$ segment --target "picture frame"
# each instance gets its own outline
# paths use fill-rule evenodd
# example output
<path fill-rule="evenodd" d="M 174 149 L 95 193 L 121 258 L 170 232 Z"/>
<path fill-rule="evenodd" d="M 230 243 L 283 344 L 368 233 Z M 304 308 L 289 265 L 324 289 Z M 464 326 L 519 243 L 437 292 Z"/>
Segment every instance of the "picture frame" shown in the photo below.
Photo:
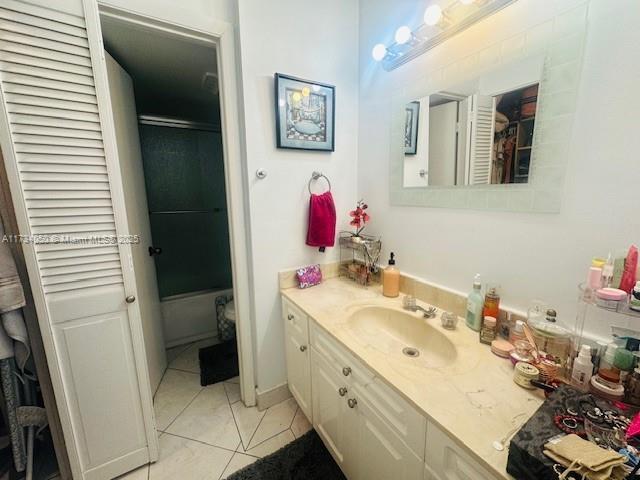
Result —
<path fill-rule="evenodd" d="M 405 155 L 415 155 L 417 152 L 418 130 L 419 125 L 420 103 L 419 101 L 412 101 L 406 105 L 405 116 L 404 142 L 405 150 Z"/>
<path fill-rule="evenodd" d="M 278 148 L 320 151 L 335 151 L 335 86 L 318 82 L 303 79 L 275 72 L 274 78 L 275 94 L 276 143 Z"/>

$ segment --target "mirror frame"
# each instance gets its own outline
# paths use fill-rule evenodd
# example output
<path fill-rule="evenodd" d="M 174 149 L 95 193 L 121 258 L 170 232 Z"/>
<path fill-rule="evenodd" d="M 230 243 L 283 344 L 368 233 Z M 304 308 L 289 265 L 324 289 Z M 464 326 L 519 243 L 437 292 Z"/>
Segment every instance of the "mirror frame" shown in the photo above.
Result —
<path fill-rule="evenodd" d="M 553 27 L 549 35 L 539 40 L 539 45 L 534 49 L 521 48 L 518 52 L 489 67 L 482 67 L 478 52 L 445 66 L 430 74 L 423 85 L 395 90 L 392 96 L 392 119 L 390 154 L 390 203 L 394 206 L 416 206 L 515 212 L 558 213 L 561 207 L 568 157 L 577 102 L 587 25 L 587 4 L 552 18 Z M 528 184 L 497 184 L 466 186 L 440 186 L 404 187 L 404 111 L 407 103 L 447 89 L 448 85 L 456 84 L 465 79 L 477 77 L 494 69 L 503 67 L 512 62 L 524 60 L 533 56 L 540 56 L 544 58 L 539 90 L 535 129 Z M 484 52 L 489 48 L 501 48 L 502 40 L 492 46 L 483 46 Z M 445 43 L 439 48 L 447 48 Z"/>

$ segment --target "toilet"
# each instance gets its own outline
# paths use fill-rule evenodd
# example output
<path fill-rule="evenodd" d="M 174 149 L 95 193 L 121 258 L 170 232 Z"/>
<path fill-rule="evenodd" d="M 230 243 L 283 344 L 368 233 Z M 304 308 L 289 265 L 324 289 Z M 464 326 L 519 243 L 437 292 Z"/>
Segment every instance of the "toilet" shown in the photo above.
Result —
<path fill-rule="evenodd" d="M 235 326 L 236 317 L 234 300 L 229 301 L 231 302 L 226 303 L 226 304 L 224 308 L 224 315 L 226 320 L 227 320 Z"/>
<path fill-rule="evenodd" d="M 218 310 L 218 336 L 221 341 L 226 341 L 233 340 L 236 336 L 236 330 L 235 325 L 236 319 L 234 299 L 233 299 L 225 303 L 222 311 Z"/>

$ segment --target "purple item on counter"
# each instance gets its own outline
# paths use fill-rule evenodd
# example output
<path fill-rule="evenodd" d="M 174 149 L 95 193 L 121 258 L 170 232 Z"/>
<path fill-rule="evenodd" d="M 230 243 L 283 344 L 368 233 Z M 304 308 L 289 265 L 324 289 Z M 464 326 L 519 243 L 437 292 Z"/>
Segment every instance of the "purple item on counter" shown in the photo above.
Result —
<path fill-rule="evenodd" d="M 299 268 L 296 272 L 299 284 L 299 288 L 303 289 L 317 285 L 321 283 L 322 279 L 322 273 L 319 264 Z"/>

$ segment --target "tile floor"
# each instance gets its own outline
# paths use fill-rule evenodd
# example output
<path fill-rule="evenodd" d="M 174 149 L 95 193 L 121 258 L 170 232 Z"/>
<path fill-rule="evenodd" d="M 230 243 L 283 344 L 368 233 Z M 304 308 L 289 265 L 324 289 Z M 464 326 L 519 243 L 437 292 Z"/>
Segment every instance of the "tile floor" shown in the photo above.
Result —
<path fill-rule="evenodd" d="M 240 400 L 240 389 L 237 378 L 205 387 L 200 387 L 198 349 L 216 342 L 206 340 L 167 350 L 169 366 L 155 395 L 154 405 L 159 436 L 160 458 L 155 464 L 145 466 L 124 476 L 119 480 L 160 480 L 181 478 L 187 480 L 222 480 L 232 473 L 277 450 L 308 431 L 312 427 L 292 397 L 260 413 L 255 407 L 246 408 Z"/>

